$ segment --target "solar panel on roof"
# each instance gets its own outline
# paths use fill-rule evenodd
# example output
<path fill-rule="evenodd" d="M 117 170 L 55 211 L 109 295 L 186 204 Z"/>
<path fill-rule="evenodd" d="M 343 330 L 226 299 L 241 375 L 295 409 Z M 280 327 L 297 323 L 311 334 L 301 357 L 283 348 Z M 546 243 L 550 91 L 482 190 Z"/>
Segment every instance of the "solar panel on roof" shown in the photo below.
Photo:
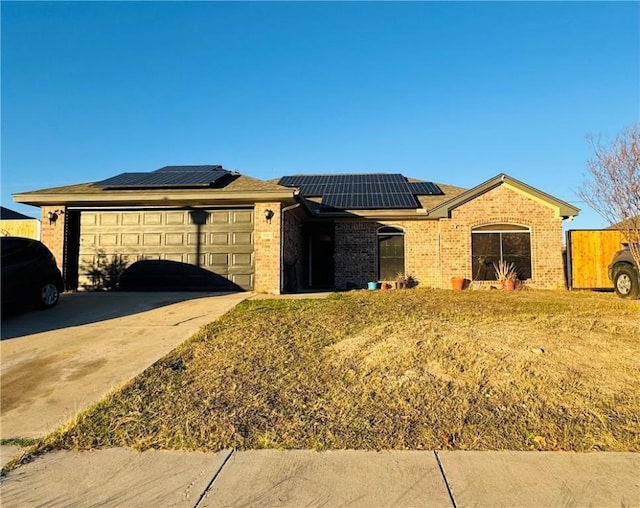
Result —
<path fill-rule="evenodd" d="M 410 190 L 413 194 L 420 195 L 439 195 L 443 194 L 440 188 L 435 184 L 431 182 L 409 182 L 408 185 Z"/>
<path fill-rule="evenodd" d="M 404 209 L 417 208 L 417 204 L 413 195 L 404 193 L 381 193 L 377 194 L 324 194 L 321 204 L 321 209 L 340 209 L 344 210 L 351 209 Z"/>
<path fill-rule="evenodd" d="M 182 166 L 165 166 L 159 169 L 154 171 L 155 173 L 160 172 L 186 172 L 209 171 L 218 171 L 223 170 L 222 165 L 184 165 Z"/>
<path fill-rule="evenodd" d="M 403 175 L 398 173 L 389 174 L 381 173 L 370 174 L 311 175 L 295 175 L 282 177 L 278 183 L 283 186 L 298 187 L 302 195 L 306 197 L 315 197 L 322 196 L 321 210 L 367 209 L 412 208 L 420 207 L 414 195 L 423 195 L 442 194 L 441 190 L 434 184 L 430 182 L 421 182 L 409 183 Z"/>
<path fill-rule="evenodd" d="M 117 184 L 127 185 L 144 178 L 144 177 L 150 173 L 124 173 L 117 175 L 96 183 L 93 185 L 102 186 L 107 186 Z"/>
<path fill-rule="evenodd" d="M 299 186 L 301 194 L 308 197 L 323 196 L 326 186 L 325 184 L 303 184 Z"/>
<path fill-rule="evenodd" d="M 205 171 L 180 171 L 157 171 L 149 173 L 124 173 L 97 183 L 95 185 L 113 189 L 118 188 L 169 188 L 208 187 L 230 174 L 227 170 Z"/>
<path fill-rule="evenodd" d="M 304 183 L 307 183 L 309 177 L 305 175 L 294 175 L 288 176 L 281 177 L 279 181 L 278 180 L 278 185 L 290 187 L 297 187 Z"/>

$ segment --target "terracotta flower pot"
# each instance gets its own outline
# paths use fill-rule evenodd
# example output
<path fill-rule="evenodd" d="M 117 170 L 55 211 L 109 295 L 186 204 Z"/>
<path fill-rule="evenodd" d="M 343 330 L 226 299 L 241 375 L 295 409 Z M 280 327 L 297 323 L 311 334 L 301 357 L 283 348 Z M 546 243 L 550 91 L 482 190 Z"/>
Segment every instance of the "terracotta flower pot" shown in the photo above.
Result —
<path fill-rule="evenodd" d="M 509 280 L 503 281 L 502 285 L 502 289 L 505 291 L 511 291 L 515 290 L 515 280 L 507 279 Z"/>
<path fill-rule="evenodd" d="M 464 277 L 454 277 L 451 279 L 452 287 L 455 290 L 463 290 L 465 281 Z"/>

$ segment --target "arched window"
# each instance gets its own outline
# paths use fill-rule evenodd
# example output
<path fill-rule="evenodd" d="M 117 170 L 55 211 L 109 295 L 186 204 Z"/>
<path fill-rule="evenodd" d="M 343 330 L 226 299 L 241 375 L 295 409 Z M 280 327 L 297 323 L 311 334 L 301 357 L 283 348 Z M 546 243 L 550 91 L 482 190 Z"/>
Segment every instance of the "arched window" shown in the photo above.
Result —
<path fill-rule="evenodd" d="M 404 243 L 404 231 L 398 228 L 387 226 L 378 228 L 378 264 L 379 280 L 393 280 L 399 272 L 405 274 Z"/>
<path fill-rule="evenodd" d="M 518 279 L 523 280 L 531 278 L 531 251 L 530 228 L 521 225 L 500 223 L 479 226 L 472 229 L 472 259 L 473 279 L 478 280 L 497 280 L 493 264 L 501 260 L 514 263 L 518 271 Z"/>

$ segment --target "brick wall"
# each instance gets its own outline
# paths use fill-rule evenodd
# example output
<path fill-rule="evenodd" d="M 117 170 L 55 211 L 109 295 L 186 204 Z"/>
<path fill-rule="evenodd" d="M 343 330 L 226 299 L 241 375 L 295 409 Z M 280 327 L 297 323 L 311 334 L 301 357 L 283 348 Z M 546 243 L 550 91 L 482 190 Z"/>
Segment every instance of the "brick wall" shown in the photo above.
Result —
<path fill-rule="evenodd" d="M 564 270 L 562 220 L 551 208 L 530 197 L 524 195 L 505 184 L 498 187 L 455 209 L 452 213 L 452 218 L 440 220 L 440 246 L 441 270 L 440 287 L 450 287 L 450 278 L 454 276 L 463 276 L 472 280 L 471 257 L 471 229 L 476 226 L 493 223 L 513 223 L 530 227 L 531 233 L 532 278 L 528 285 L 542 289 L 552 289 L 565 287 L 565 274 Z"/>
<path fill-rule="evenodd" d="M 254 285 L 254 291 L 262 293 L 279 294 L 281 290 L 281 248 L 281 223 L 282 215 L 280 202 L 255 203 L 254 257 L 255 268 Z M 271 209 L 275 214 L 269 223 L 265 218 L 266 209 Z"/>
<path fill-rule="evenodd" d="M 41 208 L 41 224 L 40 239 L 49 249 L 55 256 L 58 266 L 62 270 L 64 242 L 64 237 L 66 213 L 62 214 L 58 213 L 58 218 L 54 224 L 49 223 L 48 212 L 56 212 L 62 209 L 62 206 L 45 206 Z"/>
<path fill-rule="evenodd" d="M 377 281 L 377 229 L 381 224 L 374 221 L 335 221 L 335 283 L 336 289 L 341 290 L 366 287 L 368 281 Z"/>
<path fill-rule="evenodd" d="M 376 281 L 378 276 L 378 228 L 385 226 L 392 226 L 403 230 L 405 243 L 405 274 L 413 276 L 421 286 L 428 287 L 436 286 L 439 279 L 438 260 L 438 221 L 433 220 L 364 221 L 336 222 L 336 289 L 346 289 L 353 285 L 360 288 L 365 287 L 368 281 Z"/>
<path fill-rule="evenodd" d="M 552 289 L 565 287 L 562 222 L 553 209 L 517 191 L 504 184 L 455 209 L 450 219 L 407 220 L 382 222 L 376 221 L 336 221 L 335 241 L 336 288 L 341 290 L 353 287 L 364 288 L 367 282 L 376 280 L 378 272 L 378 258 L 377 229 L 382 226 L 393 226 L 405 230 L 405 273 L 413 275 L 421 287 L 451 288 L 451 277 L 460 276 L 472 280 L 471 230 L 475 226 L 494 223 L 513 223 L 529 227 L 531 231 L 532 279 L 527 283 L 531 288 Z"/>

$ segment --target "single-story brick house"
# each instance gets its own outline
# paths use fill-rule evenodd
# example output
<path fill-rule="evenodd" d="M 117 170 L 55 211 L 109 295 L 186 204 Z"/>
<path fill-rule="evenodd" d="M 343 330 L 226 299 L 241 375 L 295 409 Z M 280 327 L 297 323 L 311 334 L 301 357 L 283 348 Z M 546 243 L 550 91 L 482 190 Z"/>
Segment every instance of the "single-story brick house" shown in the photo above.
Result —
<path fill-rule="evenodd" d="M 96 255 L 119 256 L 128 264 L 145 259 L 159 259 L 195 265 L 215 273 L 243 289 L 269 293 L 310 290 L 364 288 L 369 281 L 393 280 L 397 273 L 411 274 L 420 287 L 451 287 L 450 279 L 456 275 L 487 284 L 496 278 L 491 263 L 502 258 L 517 263 L 521 279 L 534 288 L 565 288 L 562 221 L 578 214 L 579 209 L 502 173 L 470 189 L 410 179 L 398 174 L 334 175 L 293 175 L 266 182 L 215 166 L 169 166 L 148 173 L 124 173 L 102 181 L 14 194 L 15 201 L 41 207 L 42 224 L 41 239 L 61 261 L 67 288 L 81 287 L 86 267 L 96 260 Z"/>

